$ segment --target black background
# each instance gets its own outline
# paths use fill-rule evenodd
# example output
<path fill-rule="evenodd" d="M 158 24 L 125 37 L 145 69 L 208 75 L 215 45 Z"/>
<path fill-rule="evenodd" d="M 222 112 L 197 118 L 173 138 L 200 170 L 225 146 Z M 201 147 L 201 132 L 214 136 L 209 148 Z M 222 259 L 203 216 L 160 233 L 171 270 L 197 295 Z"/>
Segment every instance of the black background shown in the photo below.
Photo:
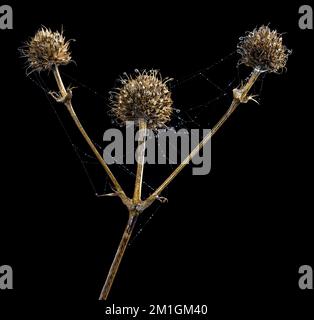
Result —
<path fill-rule="evenodd" d="M 60 303 L 72 300 L 80 301 L 79 305 L 68 307 L 69 312 L 81 311 L 91 303 L 90 311 L 95 310 L 99 294 L 127 219 L 127 213 L 118 199 L 95 197 L 82 168 L 51 108 L 43 91 L 27 78 L 17 48 L 42 25 L 56 29 L 64 28 L 66 37 L 77 40 L 71 45 L 73 58 L 77 63 L 61 69 L 107 97 L 107 92 L 116 84 L 115 79 L 125 71 L 131 72 L 136 68 L 158 68 L 165 75 L 179 80 L 212 64 L 235 49 L 239 36 L 261 24 L 267 24 L 283 33 L 287 46 L 294 50 L 288 61 L 286 74 L 265 76 L 260 106 L 254 104 L 242 105 L 212 141 L 212 170 L 208 176 L 193 176 L 188 168 L 171 184 L 166 193 L 169 203 L 160 207 L 153 219 L 128 250 L 111 292 L 110 303 L 207 303 L 211 311 L 221 304 L 230 307 L 234 314 L 247 314 L 249 305 L 259 312 L 275 306 L 281 311 L 287 311 L 302 301 L 301 310 L 313 298 L 312 294 L 298 289 L 298 267 L 307 263 L 313 266 L 312 185 L 313 171 L 312 140 L 313 120 L 312 116 L 313 32 L 298 29 L 298 8 L 302 3 L 256 1 L 244 3 L 194 1 L 186 4 L 160 1 L 143 3 L 105 2 L 41 2 L 34 4 L 11 3 L 14 11 L 14 29 L 1 31 L 1 179 L 0 264 L 10 264 L 14 270 L 14 291 L 0 291 L 0 301 L 33 301 L 24 312 L 36 312 L 36 301 L 44 300 L 54 303 L 51 312 L 61 313 Z M 81 88 L 74 90 L 74 105 L 88 132 L 98 141 L 109 122 L 104 100 Z M 86 147 L 59 104 L 55 105 L 77 145 Z M 157 166 L 145 178 L 161 182 L 165 171 Z M 231 67 L 216 76 L 215 81 L 229 80 L 233 71 Z M 223 105 L 212 109 L 214 120 L 226 110 Z M 186 95 L 193 101 L 194 88 L 192 82 Z M 249 70 L 243 66 L 242 71 L 248 76 Z M 145 213 L 154 212 L 156 204 Z M 238 58 L 233 57 L 234 69 Z M 222 314 L 231 309 L 223 307 Z M 100 168 L 98 176 L 105 175 Z"/>

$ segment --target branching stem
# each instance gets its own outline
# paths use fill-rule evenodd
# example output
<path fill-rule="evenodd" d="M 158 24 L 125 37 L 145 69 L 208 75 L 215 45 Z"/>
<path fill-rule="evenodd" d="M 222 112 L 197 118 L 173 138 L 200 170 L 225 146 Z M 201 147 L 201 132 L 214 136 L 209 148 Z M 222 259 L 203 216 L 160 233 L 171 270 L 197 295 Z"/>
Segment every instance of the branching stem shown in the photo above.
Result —
<path fill-rule="evenodd" d="M 139 132 L 137 154 L 137 169 L 133 197 L 132 199 L 128 198 L 120 185 L 91 140 L 80 122 L 72 106 L 72 95 L 70 90 L 66 90 L 57 66 L 56 65 L 53 71 L 60 93 L 51 95 L 58 101 L 63 102 L 76 125 L 79 130 L 100 163 L 105 170 L 124 205 L 128 208 L 129 214 L 129 218 L 116 253 L 99 298 L 99 300 L 106 300 L 108 296 L 119 267 L 125 252 L 127 246 L 137 221 L 139 214 L 149 207 L 155 200 L 160 198 L 161 193 L 199 152 L 213 136 L 223 125 L 241 103 L 246 103 L 250 100 L 254 100 L 248 93 L 261 73 L 260 69 L 254 69 L 246 83 L 239 88 L 233 89 L 233 99 L 229 108 L 212 129 L 184 160 L 169 176 L 145 201 L 141 200 L 144 166 L 146 133 L 147 125 L 145 119 L 139 119 Z"/>

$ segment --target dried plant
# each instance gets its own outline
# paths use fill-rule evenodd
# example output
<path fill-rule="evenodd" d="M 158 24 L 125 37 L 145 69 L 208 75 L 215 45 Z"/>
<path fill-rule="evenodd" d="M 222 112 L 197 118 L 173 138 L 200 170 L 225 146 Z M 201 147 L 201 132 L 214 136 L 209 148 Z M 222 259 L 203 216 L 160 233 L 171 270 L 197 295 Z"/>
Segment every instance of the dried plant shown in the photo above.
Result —
<path fill-rule="evenodd" d="M 249 95 L 250 90 L 262 72 L 278 72 L 284 69 L 290 52 L 282 43 L 282 38 L 276 31 L 272 31 L 267 27 L 263 26 L 248 33 L 239 40 L 238 51 L 241 56 L 240 61 L 253 69 L 249 78 L 239 87 L 233 89 L 233 99 L 229 108 L 212 129 L 160 186 L 145 200 L 141 200 L 141 192 L 144 166 L 145 132 L 147 127 L 154 128 L 163 127 L 170 119 L 172 112 L 172 103 L 171 94 L 167 86 L 168 79 L 163 80 L 157 71 L 153 70 L 147 72 L 137 73 L 136 77 L 128 76 L 121 79 L 122 86 L 116 89 L 111 98 L 112 113 L 119 123 L 129 120 L 135 120 L 140 130 L 136 176 L 133 197 L 128 197 L 103 159 L 81 124 L 72 106 L 72 91 L 64 86 L 59 70 L 59 66 L 70 62 L 69 42 L 66 42 L 61 32 L 53 32 L 45 28 L 40 29 L 21 51 L 23 56 L 27 59 L 29 69 L 33 71 L 52 70 L 60 92 L 51 92 L 51 96 L 57 101 L 64 104 L 82 135 L 109 177 L 115 190 L 113 194 L 119 197 L 127 208 L 129 213 L 129 219 L 99 298 L 106 301 L 127 245 L 139 215 L 156 200 L 164 201 L 160 194 L 203 147 L 221 127 L 240 104 L 253 100 L 253 96 Z"/>
<path fill-rule="evenodd" d="M 153 129 L 164 127 L 166 123 L 170 121 L 171 115 L 173 111 L 172 104 L 171 93 L 167 86 L 167 82 L 173 79 L 167 78 L 163 80 L 160 74 L 157 70 L 151 70 L 147 72 L 143 71 L 142 73 L 138 71 L 135 79 L 131 76 L 127 75 L 119 81 L 123 85 L 111 93 L 111 112 L 119 123 L 123 124 L 127 121 L 132 121 L 136 122 L 140 119 L 144 119 L 147 123 L 147 127 Z"/>
<path fill-rule="evenodd" d="M 21 50 L 22 56 L 27 58 L 27 70 L 34 71 L 42 71 L 51 70 L 55 66 L 64 65 L 68 64 L 71 60 L 71 54 L 69 50 L 69 46 L 70 42 L 65 40 L 62 32 L 53 32 L 49 29 L 42 27 L 35 35 L 33 38 L 31 38 Z"/>
<path fill-rule="evenodd" d="M 238 52 L 241 56 L 240 62 L 250 67 L 258 69 L 262 71 L 272 72 L 277 73 L 281 71 L 285 68 L 290 51 L 283 45 L 282 41 L 282 37 L 276 30 L 272 30 L 267 26 L 261 26 L 259 29 L 255 29 L 251 32 L 247 32 L 246 36 L 240 38 L 240 41 L 237 47 L 238 48 Z"/>

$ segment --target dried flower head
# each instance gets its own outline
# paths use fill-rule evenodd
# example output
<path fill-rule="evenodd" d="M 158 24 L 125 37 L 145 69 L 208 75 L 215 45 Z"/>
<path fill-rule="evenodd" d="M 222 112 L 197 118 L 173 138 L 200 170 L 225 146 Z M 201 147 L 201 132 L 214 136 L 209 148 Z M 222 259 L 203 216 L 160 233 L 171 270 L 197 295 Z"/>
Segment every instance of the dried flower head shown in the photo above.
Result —
<path fill-rule="evenodd" d="M 110 101 L 111 107 L 111 113 L 119 123 L 123 124 L 127 121 L 136 121 L 141 118 L 145 119 L 147 123 L 147 127 L 153 129 L 164 127 L 166 123 L 170 121 L 171 115 L 173 111 L 171 93 L 167 86 L 167 82 L 172 79 L 167 78 L 162 80 L 160 73 L 156 70 L 154 70 L 139 72 L 137 69 L 135 78 L 126 74 L 123 78 L 120 79 L 122 86 L 111 93 Z"/>
<path fill-rule="evenodd" d="M 27 68 L 30 72 L 37 71 L 42 71 L 51 70 L 54 65 L 64 65 L 68 64 L 71 60 L 71 54 L 69 50 L 69 41 L 65 41 L 65 39 L 62 32 L 53 32 L 49 29 L 43 27 L 38 30 L 34 37 L 29 40 L 26 44 L 21 50 L 23 57 L 27 58 Z"/>
<path fill-rule="evenodd" d="M 250 67 L 259 69 L 262 71 L 273 72 L 278 73 L 284 69 L 288 59 L 289 54 L 291 53 L 282 43 L 282 36 L 276 30 L 272 30 L 267 26 L 261 26 L 261 27 L 252 31 L 247 33 L 244 37 L 241 37 L 237 47 L 238 48 L 237 52 L 242 56 L 239 62 L 244 64 Z"/>

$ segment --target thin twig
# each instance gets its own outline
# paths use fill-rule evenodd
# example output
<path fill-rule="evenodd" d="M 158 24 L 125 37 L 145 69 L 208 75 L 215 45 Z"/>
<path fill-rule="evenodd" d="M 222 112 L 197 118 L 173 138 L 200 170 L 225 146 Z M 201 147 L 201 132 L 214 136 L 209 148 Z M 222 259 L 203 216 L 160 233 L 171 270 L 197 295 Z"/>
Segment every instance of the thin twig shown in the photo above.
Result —
<path fill-rule="evenodd" d="M 58 66 L 54 66 L 53 73 L 58 86 L 60 92 L 60 96 L 59 101 L 64 103 L 73 120 L 80 132 L 102 166 L 105 170 L 109 177 L 117 193 L 120 197 L 123 202 L 128 206 L 130 201 L 115 177 L 95 146 L 83 127 L 75 112 L 73 108 L 71 99 L 72 97 L 70 91 L 67 91 L 64 85 L 59 71 Z"/>
<path fill-rule="evenodd" d="M 125 251 L 133 230 L 136 224 L 139 213 L 137 205 L 141 203 L 141 195 L 143 179 L 145 148 L 146 134 L 147 124 L 145 120 L 141 118 L 139 121 L 138 142 L 136 162 L 137 160 L 137 170 L 135 180 L 134 192 L 133 197 L 133 210 L 129 210 L 129 219 L 118 248 L 105 282 L 100 295 L 99 300 L 106 300 L 108 296 L 115 277 L 117 273 L 120 264 L 123 258 Z"/>
<path fill-rule="evenodd" d="M 221 127 L 241 103 L 245 103 L 253 99 L 248 94 L 251 88 L 262 72 L 258 69 L 254 69 L 248 81 L 239 89 L 234 89 L 233 94 L 234 98 L 230 106 L 226 112 L 217 123 L 213 128 L 203 139 L 191 152 L 183 161 L 169 176 L 146 200 L 142 202 L 142 210 L 144 210 L 152 204 L 158 197 L 161 193 L 185 167 L 193 158 L 204 146 Z"/>
<path fill-rule="evenodd" d="M 130 239 L 138 218 L 139 213 L 135 210 L 131 211 L 129 211 L 129 218 L 125 229 L 119 245 L 117 250 L 113 261 L 108 274 L 100 295 L 99 300 L 107 300 L 110 290 L 118 270 L 126 249 L 128 243 Z"/>

